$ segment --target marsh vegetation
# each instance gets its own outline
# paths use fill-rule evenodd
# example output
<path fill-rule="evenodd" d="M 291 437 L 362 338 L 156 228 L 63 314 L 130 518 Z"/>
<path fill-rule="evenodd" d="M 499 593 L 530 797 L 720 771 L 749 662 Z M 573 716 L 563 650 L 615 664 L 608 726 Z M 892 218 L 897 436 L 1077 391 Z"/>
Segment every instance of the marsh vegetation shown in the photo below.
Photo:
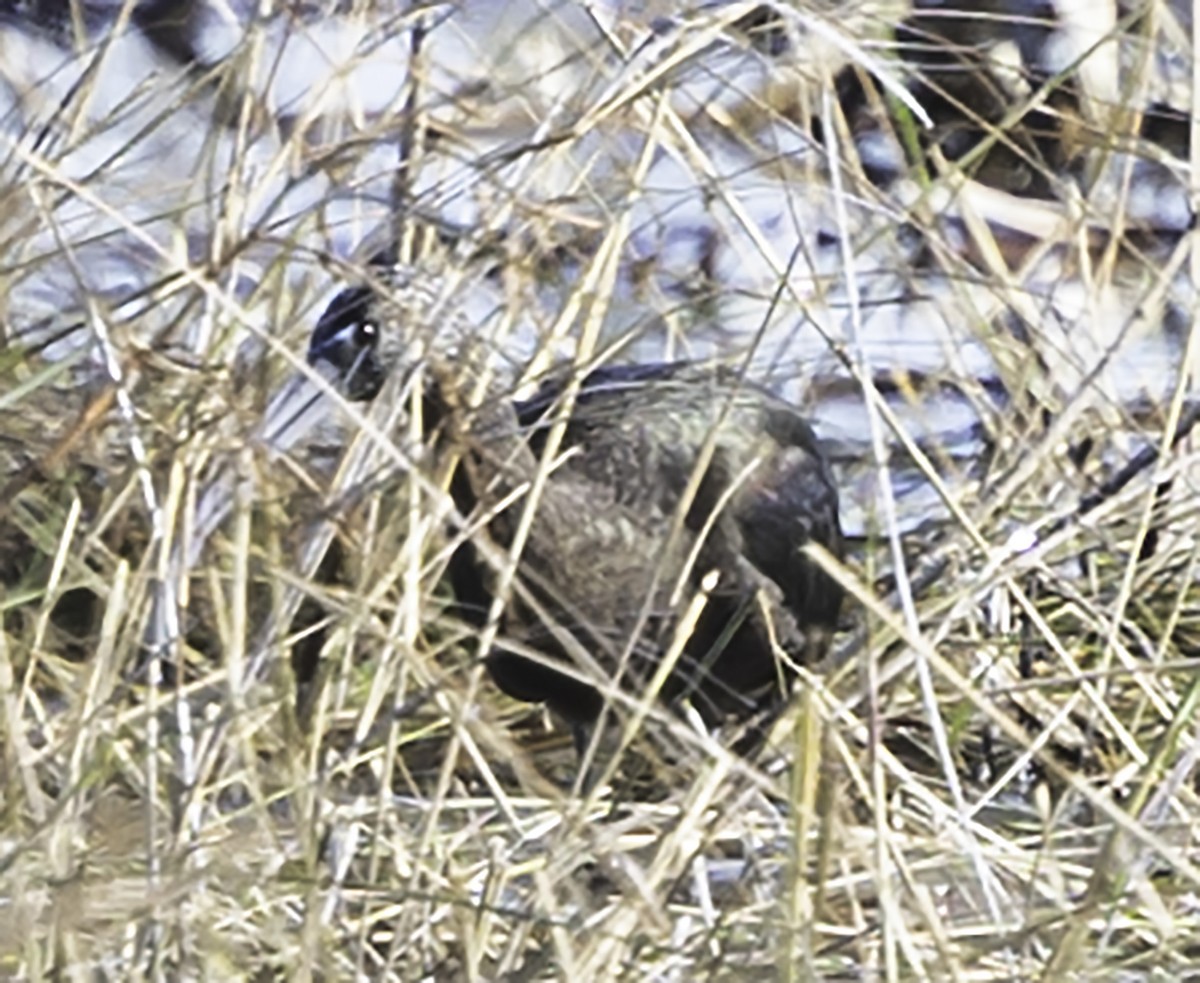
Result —
<path fill-rule="evenodd" d="M 1178 978 L 1200 963 L 1196 647 L 1200 645 L 1192 381 L 1196 367 L 1190 99 L 1195 68 L 1189 9 L 1178 3 L 988 2 L 961 16 L 938 3 L 586 4 L 564 1 L 446 4 L 0 1 L 0 974 L 16 978 L 635 979 Z M 499 619 L 464 620 L 445 568 L 465 532 L 421 426 L 420 373 L 395 373 L 371 404 L 348 401 L 305 356 L 317 318 L 341 289 L 368 280 L 380 249 L 421 289 L 402 322 L 412 352 L 445 358 L 468 338 L 489 378 L 479 393 L 529 401 L 551 365 L 597 368 L 680 359 L 717 361 L 799 406 L 834 468 L 847 552 L 810 554 L 848 598 L 828 657 L 803 667 L 764 747 L 737 755 L 698 713 L 625 694 L 600 781 L 580 783 L 571 733 L 541 707 L 509 698 L 483 672 Z M 304 414 L 279 419 L 284 394 L 311 393 Z"/>

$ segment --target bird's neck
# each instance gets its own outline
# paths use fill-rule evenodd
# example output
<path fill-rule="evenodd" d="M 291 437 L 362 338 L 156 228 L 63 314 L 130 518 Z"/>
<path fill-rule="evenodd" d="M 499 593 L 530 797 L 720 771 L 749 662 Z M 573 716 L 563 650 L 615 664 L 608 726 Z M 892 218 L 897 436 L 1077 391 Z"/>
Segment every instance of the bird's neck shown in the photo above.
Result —
<path fill-rule="evenodd" d="M 424 427 L 427 434 L 437 440 L 448 452 L 460 455 L 472 473 L 472 483 L 483 482 L 502 494 L 512 491 L 532 474 L 537 462 L 521 431 L 509 392 L 486 359 L 482 343 L 471 339 L 451 354 L 440 354 L 429 359 L 422 374 Z"/>

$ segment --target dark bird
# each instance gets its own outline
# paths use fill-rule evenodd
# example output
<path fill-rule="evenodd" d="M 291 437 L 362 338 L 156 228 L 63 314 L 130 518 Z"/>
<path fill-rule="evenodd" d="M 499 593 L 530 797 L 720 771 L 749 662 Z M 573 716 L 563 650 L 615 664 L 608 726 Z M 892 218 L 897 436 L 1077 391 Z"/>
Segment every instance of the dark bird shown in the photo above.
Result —
<path fill-rule="evenodd" d="M 843 590 L 803 548 L 811 542 L 842 556 L 837 492 L 813 431 L 796 407 L 724 369 L 682 362 L 598 368 L 584 375 L 572 395 L 570 368 L 551 376 L 524 402 L 497 395 L 472 408 L 464 400 L 473 380 L 470 357 L 454 359 L 425 358 L 423 419 L 426 439 L 442 461 L 458 458 L 449 486 L 458 513 L 469 522 L 487 514 L 486 538 L 503 551 L 514 546 L 525 503 L 521 493 L 532 483 L 558 423 L 563 434 L 520 555 L 517 579 L 486 667 L 501 690 L 519 700 L 544 703 L 571 726 L 581 752 L 607 707 L 602 678 L 637 697 L 659 676 L 659 699 L 672 708 L 689 699 L 707 725 L 741 724 L 735 748 L 752 751 L 786 698 L 797 667 L 823 657 L 839 619 Z M 312 336 L 307 359 L 332 366 L 340 389 L 351 400 L 373 400 L 404 352 L 389 354 L 389 339 L 404 337 L 401 323 L 370 287 L 344 290 L 328 305 Z M 494 596 L 497 566 L 476 536 L 455 551 L 448 573 L 462 617 L 482 626 Z"/>
<path fill-rule="evenodd" d="M 948 5 L 938 0 L 915 0 L 910 15 L 895 26 L 895 50 L 909 77 L 907 90 L 932 120 L 932 130 L 914 129 L 915 146 L 893 144 L 885 133 L 906 131 L 900 120 L 882 121 L 878 110 L 891 111 L 892 105 L 859 66 L 849 63 L 835 78 L 836 97 L 857 141 L 866 178 L 883 187 L 915 165 L 937 172 L 937 157 L 959 164 L 975 181 L 1030 198 L 1054 199 L 1064 175 L 1080 168 L 1078 141 L 1083 139 L 1077 94 L 1069 77 L 1057 81 L 1044 64 L 1058 26 L 1053 4 L 1045 0 L 977 0 L 973 4 Z M 996 53 L 1009 45 L 1019 57 L 1017 67 L 999 61 Z M 1029 97 L 1043 85 L 1048 87 L 1044 102 Z M 822 127 L 817 119 L 813 134 L 823 140 Z"/>

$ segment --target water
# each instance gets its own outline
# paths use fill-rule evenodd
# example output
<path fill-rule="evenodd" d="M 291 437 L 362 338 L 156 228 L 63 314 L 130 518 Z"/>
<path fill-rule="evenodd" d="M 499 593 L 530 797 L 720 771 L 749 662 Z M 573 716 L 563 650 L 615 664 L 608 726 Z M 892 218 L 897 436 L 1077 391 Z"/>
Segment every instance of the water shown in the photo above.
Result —
<path fill-rule="evenodd" d="M 550 336 L 557 317 L 610 228 L 627 218 L 619 273 L 604 309 L 602 344 L 620 344 L 620 358 L 746 357 L 752 374 L 808 408 L 845 477 L 847 530 L 861 534 L 874 520 L 877 502 L 870 424 L 857 375 L 873 381 L 909 435 L 944 462 L 950 492 L 970 493 L 993 417 L 1027 391 L 1053 410 L 1082 400 L 1110 418 L 1129 405 L 1160 405 L 1173 391 L 1194 299 L 1184 270 L 1162 281 L 1173 242 L 1152 240 L 1148 259 L 1123 255 L 1108 280 L 1065 242 L 1002 277 L 956 257 L 971 246 L 958 201 L 941 201 L 932 237 L 916 235 L 911 222 L 921 189 L 835 186 L 799 112 L 820 108 L 814 67 L 831 61 L 830 43 L 789 25 L 802 54 L 758 50 L 741 40 L 718 40 L 671 70 L 667 102 L 624 98 L 694 38 L 681 24 L 634 7 L 481 3 L 437 10 L 418 56 L 420 99 L 435 134 L 410 175 L 414 206 L 466 255 L 498 239 L 510 265 L 536 259 L 530 277 L 495 277 L 485 261 L 464 281 L 459 308 L 482 331 L 509 316 L 503 354 L 518 364 L 546 346 L 569 358 L 577 331 Z M 14 17 L 0 21 L 0 187 L 7 189 L 0 227 L 5 339 L 53 360 L 97 343 L 88 318 L 111 320 L 116 345 L 156 347 L 212 365 L 242 366 L 268 355 L 268 335 L 300 353 L 317 311 L 345 280 L 336 261 L 362 257 L 388 237 L 392 181 L 412 55 L 405 21 L 394 16 L 253 21 L 248 4 L 197 5 L 190 41 L 199 65 L 188 68 L 132 28 L 114 35 L 111 4 L 94 3 L 90 36 L 81 43 Z M 944 513 L 928 482 L 910 464 L 895 433 L 885 432 L 903 529 Z M 1183 225 L 1176 164 L 1154 174 L 1174 196 L 1134 194 L 1137 216 L 1161 200 L 1167 224 Z M 220 270 L 204 294 L 179 272 L 212 264 Z M 85 371 L 104 373 L 98 350 Z"/>

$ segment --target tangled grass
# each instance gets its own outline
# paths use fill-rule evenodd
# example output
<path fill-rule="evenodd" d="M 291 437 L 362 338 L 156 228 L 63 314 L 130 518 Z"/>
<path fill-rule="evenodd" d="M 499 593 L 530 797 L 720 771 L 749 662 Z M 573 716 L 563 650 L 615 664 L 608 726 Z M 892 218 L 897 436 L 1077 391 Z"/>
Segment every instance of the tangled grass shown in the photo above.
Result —
<path fill-rule="evenodd" d="M 324 284 L 352 275 L 306 212 L 287 224 L 270 208 L 246 226 L 229 216 L 252 199 L 248 166 L 215 196 L 151 219 L 104 207 L 110 171 L 73 168 L 81 139 L 106 131 L 139 146 L 119 114 L 54 119 L 76 142 L 6 142 L 5 194 L 17 217 L 3 225 L 6 346 L 0 353 L 0 782 L 0 973 L 15 978 L 479 979 L 1184 978 L 1200 963 L 1197 821 L 1195 453 L 1177 425 L 1190 420 L 1187 374 L 1162 361 L 1159 398 L 1120 404 L 1101 383 L 1128 371 L 1114 344 L 1134 321 L 1157 338 L 1174 294 L 1162 271 L 1186 273 L 1186 238 L 1168 260 L 1088 267 L 1086 212 L 1013 267 L 1000 252 L 995 224 L 963 208 L 964 258 L 951 256 L 936 187 L 905 208 L 864 182 L 855 143 L 827 137 L 846 169 L 796 162 L 776 146 L 822 115 L 825 134 L 848 134 L 829 99 L 828 64 L 783 68 L 744 43 L 712 48 L 754 10 L 744 4 L 687 19 L 652 58 L 613 55 L 551 108 L 515 87 L 489 109 L 416 70 L 408 107 L 341 126 L 298 112 L 278 150 L 298 157 L 286 193 L 302 191 L 304 169 L 327 176 L 329 200 L 368 144 L 400 145 L 407 168 L 391 233 L 441 298 L 411 329 L 432 346 L 460 314 L 497 351 L 497 370 L 656 352 L 786 350 L 797 329 L 776 324 L 782 308 L 834 354 L 829 371 L 786 361 L 819 425 L 839 399 L 862 407 L 860 442 L 840 454 L 848 503 L 867 515 L 840 575 L 854 603 L 828 664 L 802 669 L 795 698 L 761 757 L 740 761 L 698 725 L 626 698 L 631 742 L 595 789 L 580 788 L 569 740 L 538 709 L 504 699 L 481 673 L 483 642 L 447 611 L 445 497 L 420 449 L 404 386 L 363 416 L 344 404 L 293 447 L 265 447 L 260 423 L 274 391 L 296 373 Z M 995 357 L 986 381 L 952 357 L 936 371 L 888 372 L 866 356 L 876 263 L 915 305 L 937 290 L 961 337 Z M 82 203 L 156 260 L 138 295 L 108 296 L 80 270 L 52 316 L 16 308 L 44 264 L 92 257 L 90 231 L 75 232 L 63 210 Z M 730 159 L 757 163 L 779 211 L 833 210 L 838 270 L 824 273 L 811 236 L 783 260 Z M 256 73 L 240 54 L 223 63 L 212 145 L 256 146 Z M 677 281 L 668 244 L 695 218 L 655 182 L 667 156 L 720 210 Z M 868 41 L 900 16 L 886 12 L 846 33 L 814 7 L 780 7 L 791 30 L 877 64 Z M 937 435 L 945 385 L 970 404 L 985 438 L 965 455 Z M 725 281 L 731 264 L 763 270 L 749 335 L 721 336 L 721 318 L 754 291 Z M 461 194 L 463 157 L 480 177 L 481 217 L 464 232 L 431 215 Z M 519 152 L 469 142 L 470 109 L 501 131 L 526 114 Z M 1083 72 L 1086 95 L 1150 87 L 1156 63 L 1144 58 L 1133 76 Z M 938 257 L 934 275 L 893 251 L 899 214 Z M 937 505 L 915 525 L 901 522 L 903 474 L 915 474 Z M 196 507 L 211 487 L 228 488 L 228 514 L 205 543 Z M 742 57 L 758 66 L 697 112 L 695 94 Z M 1089 318 L 1056 335 L 1051 294 L 1075 290 Z M 146 645 L 165 602 L 181 620 L 157 648 Z M 212 92 L 189 77 L 176 99 L 204 107 Z M 176 221 L 190 239 L 183 261 L 159 231 Z M 1111 479 L 1141 446 L 1157 447 L 1119 481 Z M 665 224 L 644 256 L 646 214 Z M 197 542 L 194 568 L 173 563 Z M 385 39 L 411 23 L 384 20 Z"/>

